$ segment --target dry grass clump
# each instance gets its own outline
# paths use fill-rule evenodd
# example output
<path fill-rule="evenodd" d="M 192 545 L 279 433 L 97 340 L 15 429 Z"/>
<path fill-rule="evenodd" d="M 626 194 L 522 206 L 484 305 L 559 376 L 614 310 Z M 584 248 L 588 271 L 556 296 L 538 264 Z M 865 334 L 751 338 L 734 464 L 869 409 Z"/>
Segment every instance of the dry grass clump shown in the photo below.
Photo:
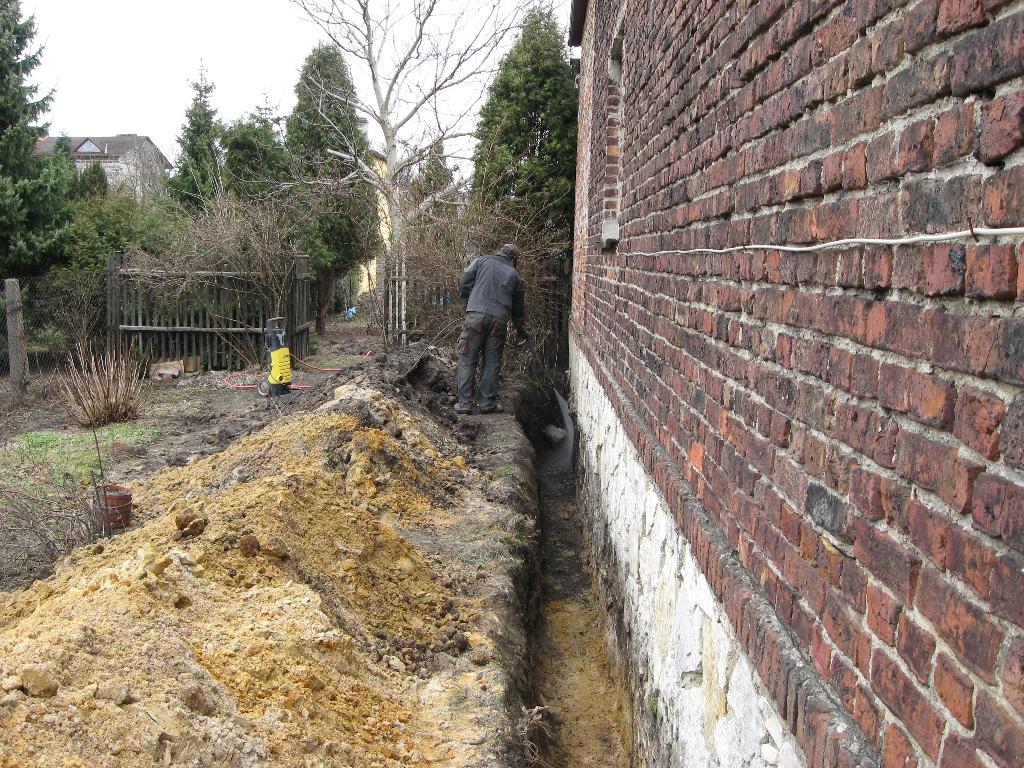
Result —
<path fill-rule="evenodd" d="M 60 391 L 64 407 L 75 422 L 82 427 L 97 427 L 112 423 L 130 421 L 138 416 L 150 392 L 149 382 L 141 374 L 130 350 L 111 347 L 98 352 L 81 343 L 75 353 L 69 354 L 66 367 L 59 374 Z"/>
<path fill-rule="evenodd" d="M 552 718 L 552 714 L 546 706 L 537 706 L 530 708 L 523 706 L 520 716 L 516 724 L 517 734 L 522 745 L 526 764 L 538 768 L 551 768 L 550 764 L 542 756 L 550 753 L 555 742 L 554 730 L 549 722 Z"/>

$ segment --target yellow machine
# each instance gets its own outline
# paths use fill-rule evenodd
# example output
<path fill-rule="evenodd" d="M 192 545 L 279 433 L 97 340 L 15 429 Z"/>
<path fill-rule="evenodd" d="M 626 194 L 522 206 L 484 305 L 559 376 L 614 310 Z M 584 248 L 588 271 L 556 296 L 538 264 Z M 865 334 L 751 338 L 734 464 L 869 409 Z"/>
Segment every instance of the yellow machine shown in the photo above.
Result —
<path fill-rule="evenodd" d="M 284 394 L 288 392 L 292 381 L 291 356 L 286 340 L 284 318 L 279 317 L 269 319 L 267 323 L 267 346 L 270 357 L 270 372 L 268 376 L 269 392 L 271 396 Z"/>

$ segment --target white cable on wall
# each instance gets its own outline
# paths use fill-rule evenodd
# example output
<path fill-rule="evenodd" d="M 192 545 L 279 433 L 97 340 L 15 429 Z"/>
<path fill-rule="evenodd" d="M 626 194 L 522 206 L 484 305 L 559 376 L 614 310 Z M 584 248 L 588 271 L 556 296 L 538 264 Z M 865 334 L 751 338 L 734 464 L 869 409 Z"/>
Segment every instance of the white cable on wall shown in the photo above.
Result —
<path fill-rule="evenodd" d="M 773 245 L 767 244 L 751 244 L 718 249 L 712 248 L 699 248 L 653 252 L 636 251 L 621 254 L 625 256 L 683 255 L 701 253 L 723 254 L 751 250 L 765 250 L 797 253 L 810 252 L 845 246 L 868 245 L 892 246 L 939 242 L 979 237 L 1024 236 L 1024 227 L 979 228 L 942 233 L 917 235 L 901 238 L 851 238 L 804 246 Z"/>

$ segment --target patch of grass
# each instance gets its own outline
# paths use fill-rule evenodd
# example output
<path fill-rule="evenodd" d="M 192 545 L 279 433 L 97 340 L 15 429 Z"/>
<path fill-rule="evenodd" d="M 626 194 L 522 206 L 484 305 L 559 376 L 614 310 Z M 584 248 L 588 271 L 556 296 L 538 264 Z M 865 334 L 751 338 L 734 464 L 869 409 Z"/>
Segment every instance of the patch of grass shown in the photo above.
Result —
<path fill-rule="evenodd" d="M 659 705 L 659 696 L 658 692 L 654 692 L 647 698 L 647 707 L 652 717 L 657 717 Z"/>
<path fill-rule="evenodd" d="M 92 431 L 63 431 L 42 430 L 24 433 L 13 438 L 7 446 L 12 458 L 20 465 L 51 466 L 55 474 L 67 473 L 78 480 L 88 481 L 90 471 L 99 468 Z M 140 446 L 152 442 L 158 432 L 154 429 L 127 423 L 110 424 L 95 431 L 105 461 L 109 461 L 111 450 L 124 453 L 124 446 Z M 0 467 L 0 477 L 10 477 L 10 470 Z"/>
<path fill-rule="evenodd" d="M 505 477 L 513 475 L 516 471 L 516 465 L 509 464 L 496 468 L 493 472 L 494 477 L 498 478 L 501 477 Z"/>
<path fill-rule="evenodd" d="M 499 563 L 512 571 L 521 565 L 521 549 L 529 540 L 530 533 L 524 525 L 517 525 L 516 530 L 512 532 L 490 529 L 463 528 L 456 534 L 463 545 L 459 554 L 463 561 L 473 565 L 481 565 L 489 563 Z"/>

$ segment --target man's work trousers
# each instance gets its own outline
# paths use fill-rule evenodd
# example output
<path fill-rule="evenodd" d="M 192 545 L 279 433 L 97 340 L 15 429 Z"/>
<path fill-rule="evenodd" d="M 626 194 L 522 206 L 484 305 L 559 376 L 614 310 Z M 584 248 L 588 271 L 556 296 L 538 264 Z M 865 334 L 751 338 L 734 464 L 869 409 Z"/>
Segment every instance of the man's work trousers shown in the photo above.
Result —
<path fill-rule="evenodd" d="M 472 404 L 477 365 L 482 353 L 483 359 L 479 387 L 479 405 L 482 410 L 493 410 L 497 403 L 497 386 L 501 368 L 503 351 L 507 335 L 508 320 L 478 312 L 467 312 L 458 346 L 459 360 L 457 379 L 459 404 Z"/>

